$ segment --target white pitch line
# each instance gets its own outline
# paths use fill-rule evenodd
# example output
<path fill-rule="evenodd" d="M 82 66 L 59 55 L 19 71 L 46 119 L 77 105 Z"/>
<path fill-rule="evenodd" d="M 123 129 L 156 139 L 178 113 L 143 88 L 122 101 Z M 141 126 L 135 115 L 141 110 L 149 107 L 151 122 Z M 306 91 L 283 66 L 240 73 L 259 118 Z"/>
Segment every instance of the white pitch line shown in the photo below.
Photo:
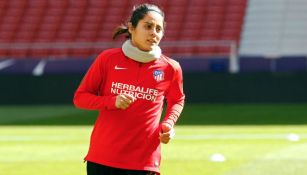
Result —
<path fill-rule="evenodd" d="M 46 59 L 45 61 L 44 59 L 40 61 L 34 69 L 32 73 L 34 76 L 39 76 L 43 75 L 45 66 L 47 62 L 46 63 Z"/>
<path fill-rule="evenodd" d="M 206 135 L 176 135 L 174 139 L 177 140 L 258 140 L 263 139 L 270 140 L 274 139 L 283 140 L 288 140 L 287 138 L 288 134 L 210 134 Z M 0 142 L 11 141 L 20 141 L 24 142 L 31 141 L 60 141 L 64 140 L 69 141 L 83 140 L 83 139 L 79 137 L 63 136 L 21 136 L 15 135 L 17 136 L 7 135 L 0 135 Z M 307 139 L 307 134 L 299 134 L 297 135 L 302 139 Z"/>
<path fill-rule="evenodd" d="M 33 141 L 54 141 L 71 140 L 83 140 L 77 137 L 54 136 L 15 136 L 3 135 L 5 136 L 0 136 L 0 142 L 9 141 L 15 142 L 18 141 L 24 142 Z"/>
<path fill-rule="evenodd" d="M 0 70 L 5 69 L 5 68 L 10 66 L 14 64 L 15 61 L 11 59 L 10 59 L 0 62 Z"/>
<path fill-rule="evenodd" d="M 181 140 L 248 140 L 267 139 L 286 139 L 288 138 L 288 134 L 209 134 L 207 135 L 176 135 L 174 139 Z M 298 136 L 302 139 L 307 139 L 307 134 L 298 134 Z"/>

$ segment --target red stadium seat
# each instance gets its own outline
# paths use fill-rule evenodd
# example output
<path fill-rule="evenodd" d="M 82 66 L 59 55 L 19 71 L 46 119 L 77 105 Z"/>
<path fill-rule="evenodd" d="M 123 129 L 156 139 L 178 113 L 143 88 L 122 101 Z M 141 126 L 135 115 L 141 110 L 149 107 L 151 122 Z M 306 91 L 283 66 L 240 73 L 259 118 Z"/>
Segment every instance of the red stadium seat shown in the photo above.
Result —
<path fill-rule="evenodd" d="M 56 30 L 40 30 L 38 34 L 37 32 L 36 39 L 35 37 L 34 42 L 49 42 L 53 41 L 56 36 Z"/>
<path fill-rule="evenodd" d="M 71 49 L 67 48 L 54 48 L 56 49 L 51 49 L 49 53 L 50 56 L 57 58 L 65 58 L 70 57 L 71 53 Z"/>
<path fill-rule="evenodd" d="M 175 48 L 171 47 L 161 47 L 162 51 L 163 54 L 171 56 L 172 55 L 175 53 Z"/>
<path fill-rule="evenodd" d="M 184 32 L 183 31 L 180 35 L 180 40 L 197 40 L 199 36 L 200 32 L 201 31 L 197 30 L 197 28 L 193 28 L 189 29 L 185 29 Z"/>
<path fill-rule="evenodd" d="M 22 42 L 31 43 L 33 40 L 35 34 L 33 29 L 32 31 L 30 30 L 23 30 L 19 31 L 18 33 L 16 33 L 14 41 L 17 42 Z"/>
<path fill-rule="evenodd" d="M 75 41 L 77 35 L 77 31 L 61 31 L 57 34 L 57 38 L 55 40 L 59 42 L 71 42 Z"/>
<path fill-rule="evenodd" d="M 13 39 L 15 35 L 15 32 L 9 31 L 0 31 L 0 43 L 8 43 L 12 42 Z"/>
<path fill-rule="evenodd" d="M 77 41 L 89 42 L 93 41 L 97 34 L 95 30 L 83 30 L 79 32 L 78 33 L 76 40 Z"/>
<path fill-rule="evenodd" d="M 69 1 L 67 0 L 51 0 L 53 1 L 48 1 L 48 5 L 49 9 L 52 8 L 56 8 L 61 9 L 65 8 L 69 5 Z M 78 1 L 73 1 L 76 2 Z"/>
<path fill-rule="evenodd" d="M 0 48 L 0 58 L 7 58 L 8 56 L 8 51 L 9 50 L 5 49 Z"/>
<path fill-rule="evenodd" d="M 109 1 L 101 0 L 90 0 L 88 5 L 92 7 L 96 7 L 101 9 L 102 11 L 103 9 L 103 8 L 107 7 L 109 3 Z"/>
<path fill-rule="evenodd" d="M 149 1 L 141 0 L 130 0 L 128 1 L 116 0 L 109 1 L 101 0 L 13 0 L 7 1 L 4 0 L 0 2 L 0 43 L 23 42 L 98 42 L 104 41 L 107 42 L 112 42 L 112 33 L 115 28 L 126 20 L 130 15 L 132 6 L 146 2 L 152 2 L 161 6 L 166 15 L 166 31 L 163 41 L 189 40 L 233 40 L 239 43 L 244 16 L 247 4 L 247 0 L 176 0 L 176 2 L 161 0 L 153 0 Z M 51 49 L 31 49 L 27 51 L 19 50 L 13 52 L 1 49 L 0 55 L 6 55 L 19 57 L 28 56 L 46 57 L 53 56 L 65 57 L 74 56 L 82 56 L 86 57 L 100 53 L 101 49 L 98 48 L 94 49 L 82 48 L 78 49 L 50 48 Z M 227 48 L 213 47 L 202 48 L 196 47 L 175 49 L 173 48 L 165 48 L 165 52 L 175 54 L 181 52 L 188 54 L 191 52 L 203 54 L 206 53 L 220 53 L 227 52 Z M 117 41 L 121 41 L 124 37 L 120 37 Z"/>
<path fill-rule="evenodd" d="M 29 56 L 28 53 L 28 49 L 16 49 L 12 50 L 9 50 L 8 56 L 14 58 L 27 58 Z"/>
<path fill-rule="evenodd" d="M 28 3 L 29 9 L 34 9 L 32 8 L 39 9 L 45 9 L 45 8 L 48 4 L 48 0 L 29 0 Z"/>
<path fill-rule="evenodd" d="M 2 9 L 6 9 L 7 5 L 8 5 L 8 1 L 0 1 L 0 8 Z"/>
<path fill-rule="evenodd" d="M 50 52 L 51 49 L 30 49 L 29 53 L 28 54 L 29 57 L 32 58 L 48 58 L 50 55 L 51 57 Z"/>
<path fill-rule="evenodd" d="M 94 52 L 94 50 L 90 48 L 75 48 L 77 49 L 73 49 L 72 48 L 71 53 L 70 55 L 74 57 L 81 57 L 85 58 L 89 57 L 93 55 L 95 55 Z"/>
<path fill-rule="evenodd" d="M 79 8 L 86 8 L 89 3 L 89 1 L 87 0 L 73 0 L 75 1 L 70 1 L 69 7 L 70 5 L 70 7 Z"/>
<path fill-rule="evenodd" d="M 208 1 L 211 1 L 209 0 L 190 0 L 189 2 L 191 3 L 189 4 L 193 6 L 205 8 L 207 5 Z"/>
<path fill-rule="evenodd" d="M 8 1 L 8 6 L 11 8 L 21 9 L 26 8 L 28 1 L 20 0 L 12 0 Z"/>

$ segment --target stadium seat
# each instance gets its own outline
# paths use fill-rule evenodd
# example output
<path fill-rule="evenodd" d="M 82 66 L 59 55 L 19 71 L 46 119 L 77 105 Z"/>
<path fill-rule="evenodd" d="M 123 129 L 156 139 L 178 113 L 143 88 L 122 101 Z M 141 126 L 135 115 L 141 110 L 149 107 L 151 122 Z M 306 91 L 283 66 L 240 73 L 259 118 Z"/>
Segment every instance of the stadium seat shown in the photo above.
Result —
<path fill-rule="evenodd" d="M 8 2 L 8 6 L 11 8 L 22 9 L 26 8 L 28 1 L 24 0 L 19 1 L 21 0 L 11 0 L 9 1 Z"/>
<path fill-rule="evenodd" d="M 54 39 L 56 35 L 56 31 L 54 30 L 46 30 L 44 31 L 39 31 L 34 39 L 34 42 L 52 42 Z"/>
<path fill-rule="evenodd" d="M 9 50 L 8 56 L 14 58 L 22 59 L 23 58 L 27 58 L 29 56 L 28 53 L 28 49 L 16 49 L 12 50 Z"/>
<path fill-rule="evenodd" d="M 8 51 L 9 50 L 0 48 L 0 59 L 3 58 L 7 58 L 8 56 Z"/>
<path fill-rule="evenodd" d="M 64 7 L 64 9 L 69 5 L 69 1 L 67 0 L 51 0 L 53 1 L 48 1 L 48 5 L 49 9 L 52 8 L 59 9 L 63 9 Z M 79 1 L 75 1 L 73 2 L 77 2 Z"/>
<path fill-rule="evenodd" d="M 61 30 L 63 31 L 59 31 L 57 34 L 57 37 L 55 41 L 60 42 L 71 42 L 75 41 L 77 35 L 77 31 Z"/>
<path fill-rule="evenodd" d="M 94 50 L 90 48 L 77 48 L 75 49 L 71 49 L 71 54 L 69 54 L 73 57 L 75 57 L 88 58 L 90 56 L 95 55 Z"/>
<path fill-rule="evenodd" d="M 51 55 L 49 55 L 51 49 L 30 49 L 28 55 L 30 58 L 47 58 Z"/>
<path fill-rule="evenodd" d="M 83 30 L 79 32 L 78 33 L 76 39 L 76 41 L 89 42 L 93 41 L 93 40 L 96 36 L 97 35 L 96 30 Z"/>
<path fill-rule="evenodd" d="M 27 9 L 45 9 L 45 8 L 48 4 L 48 0 L 29 0 L 28 2 L 28 6 L 29 8 Z"/>
<path fill-rule="evenodd" d="M 109 2 L 110 1 L 98 0 L 91 0 L 88 5 L 91 7 L 96 7 L 101 9 L 101 10 L 108 6 Z"/>
<path fill-rule="evenodd" d="M 7 7 L 8 3 L 8 1 L 0 1 L 0 8 L 3 9 Z"/>
<path fill-rule="evenodd" d="M 11 43 L 15 35 L 15 33 L 10 31 L 0 31 L 0 43 Z"/>
<path fill-rule="evenodd" d="M 209 0 L 191 0 L 189 1 L 191 6 L 199 7 L 206 8 L 208 1 L 211 1 Z"/>
<path fill-rule="evenodd" d="M 40 42 L 44 43 L 53 42 L 112 42 L 112 34 L 115 27 L 125 22 L 126 18 L 130 15 L 132 6 L 146 2 L 143 0 L 130 0 L 126 1 L 118 0 L 107 1 L 101 0 L 76 0 L 72 1 L 68 0 L 26 0 L 22 1 L 18 0 L 12 0 L 8 1 L 0 1 L 0 43 Z M 150 2 L 160 5 L 166 14 L 166 31 L 163 41 L 190 40 L 234 40 L 239 43 L 242 25 L 247 4 L 247 0 L 176 0 L 176 2 L 160 0 L 151 0 Z M 2 55 L 7 55 L 19 57 L 26 56 L 37 56 L 42 57 L 57 56 L 61 57 L 78 56 L 86 57 L 100 53 L 102 49 L 96 48 L 67 49 L 45 48 L 43 49 L 29 49 L 25 51 L 20 50 L 13 52 L 6 50 L 1 51 Z M 217 48 L 204 48 L 192 47 L 184 49 L 165 48 L 165 52 L 174 54 L 181 52 L 187 53 L 192 52 L 206 53 L 211 52 L 219 53 L 225 50 Z M 121 41 L 124 37 L 120 37 L 117 41 Z"/>
<path fill-rule="evenodd" d="M 49 55 L 53 57 L 53 58 L 57 58 L 61 59 L 63 58 L 67 58 L 71 56 L 71 52 L 69 51 L 72 49 L 64 48 L 61 48 L 57 49 L 52 49 L 50 50 L 48 55 L 46 56 L 50 56 Z"/>
<path fill-rule="evenodd" d="M 75 1 L 70 1 L 69 7 L 70 5 L 70 7 L 79 8 L 86 8 L 89 2 L 87 1 L 89 0 L 73 0 Z"/>
<path fill-rule="evenodd" d="M 25 43 L 23 42 L 27 43 L 31 43 L 33 40 L 35 34 L 34 32 L 36 31 L 32 30 L 25 30 L 21 31 L 18 31 L 20 32 L 16 33 L 15 37 L 14 42 L 18 42 Z"/>

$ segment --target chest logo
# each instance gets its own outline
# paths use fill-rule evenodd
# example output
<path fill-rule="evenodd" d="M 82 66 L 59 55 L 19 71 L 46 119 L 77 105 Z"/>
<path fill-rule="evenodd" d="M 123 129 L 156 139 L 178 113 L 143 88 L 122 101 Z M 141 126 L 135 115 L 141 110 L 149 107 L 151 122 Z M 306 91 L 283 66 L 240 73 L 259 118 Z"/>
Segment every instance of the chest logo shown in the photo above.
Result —
<path fill-rule="evenodd" d="M 158 82 L 165 80 L 164 79 L 164 71 L 160 70 L 154 70 L 153 75 L 154 79 Z"/>
<path fill-rule="evenodd" d="M 120 67 L 116 65 L 114 69 L 117 70 L 123 70 L 128 68 Z"/>

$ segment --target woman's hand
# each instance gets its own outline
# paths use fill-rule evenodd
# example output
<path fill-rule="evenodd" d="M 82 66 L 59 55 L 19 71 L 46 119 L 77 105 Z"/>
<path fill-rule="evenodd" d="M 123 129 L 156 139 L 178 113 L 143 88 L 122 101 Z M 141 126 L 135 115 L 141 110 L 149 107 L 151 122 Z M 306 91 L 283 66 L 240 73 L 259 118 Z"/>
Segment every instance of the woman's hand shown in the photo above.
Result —
<path fill-rule="evenodd" d="M 162 123 L 161 126 L 160 141 L 162 143 L 167 144 L 170 140 L 171 139 L 175 136 L 175 132 L 174 128 L 170 126 L 170 125 L 166 123 Z"/>
<path fill-rule="evenodd" d="M 136 101 L 136 98 L 131 95 L 127 94 L 120 94 L 116 96 L 116 99 L 115 104 L 116 108 L 124 110 L 129 107 L 132 103 Z"/>

